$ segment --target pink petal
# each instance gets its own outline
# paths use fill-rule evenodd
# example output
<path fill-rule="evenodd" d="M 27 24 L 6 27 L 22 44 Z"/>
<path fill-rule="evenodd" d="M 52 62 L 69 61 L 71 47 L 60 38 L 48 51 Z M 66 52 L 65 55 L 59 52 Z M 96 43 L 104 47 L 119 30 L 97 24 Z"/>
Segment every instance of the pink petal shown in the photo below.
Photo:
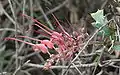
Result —
<path fill-rule="evenodd" d="M 59 38 L 55 35 L 52 35 L 52 38 L 57 39 Z"/>
<path fill-rule="evenodd" d="M 41 41 L 41 44 L 45 44 L 47 47 L 51 49 L 54 48 L 54 44 L 50 41 L 48 40 L 45 40 Z"/>
<path fill-rule="evenodd" d="M 34 52 L 35 51 L 37 51 L 41 50 L 43 54 L 44 53 L 47 53 L 48 51 L 47 47 L 43 44 L 35 44 L 33 47 Z"/>
<path fill-rule="evenodd" d="M 62 37 L 62 33 L 54 32 L 52 33 L 52 37 L 56 37 L 54 38 L 58 37 L 60 37 L 58 38 Z"/>

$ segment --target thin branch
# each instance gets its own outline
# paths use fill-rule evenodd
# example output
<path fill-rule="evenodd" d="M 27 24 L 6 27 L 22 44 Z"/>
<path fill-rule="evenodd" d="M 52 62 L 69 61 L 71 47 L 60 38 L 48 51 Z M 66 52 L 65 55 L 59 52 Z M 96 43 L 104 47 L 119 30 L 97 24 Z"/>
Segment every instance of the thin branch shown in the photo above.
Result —
<path fill-rule="evenodd" d="M 73 66 L 70 67 L 70 69 L 72 69 L 76 67 L 78 68 L 85 67 L 94 67 L 95 65 L 95 63 L 90 63 L 92 64 L 81 64 Z M 26 66 L 39 68 L 44 68 L 44 65 L 36 64 L 28 63 L 23 66 Z M 69 66 L 51 66 L 50 69 L 67 69 L 68 67 Z"/>
<path fill-rule="evenodd" d="M 36 2 L 38 6 L 38 7 L 43 15 L 46 21 L 51 29 L 54 30 L 54 29 L 50 21 L 46 15 L 39 2 L 36 0 Z"/>
<path fill-rule="evenodd" d="M 14 9 L 12 5 L 11 0 L 8 0 L 8 4 L 9 3 L 12 14 L 15 21 L 14 27 L 15 29 L 15 38 L 17 35 L 17 18 L 16 18 Z M 18 46 L 17 41 L 15 41 L 16 53 L 16 70 L 17 70 L 19 66 L 18 62 L 19 64 L 18 60 L 17 56 L 18 58 Z M 14 5 L 14 7 L 15 7 L 15 6 Z M 13 75 L 14 75 L 14 74 L 13 73 Z"/>
<path fill-rule="evenodd" d="M 7 73 L 8 72 L 4 72 L 0 73 L 0 75 L 6 75 Z"/>
<path fill-rule="evenodd" d="M 95 66 L 95 68 L 92 74 L 93 75 L 95 75 L 96 70 L 99 63 L 101 66 L 100 59 L 102 58 L 104 51 L 104 50 L 106 47 L 107 46 L 103 46 L 102 50 L 101 48 L 102 51 L 99 57 Z"/>
<path fill-rule="evenodd" d="M 15 32 L 16 30 L 12 28 L 1 28 L 0 31 L 11 31 Z M 19 30 L 16 32 L 21 33 L 23 33 Z"/>
<path fill-rule="evenodd" d="M 65 75 L 65 74 L 68 70 L 72 64 L 79 56 L 84 50 L 88 45 L 89 43 L 100 30 L 109 23 L 114 19 L 109 20 L 106 24 L 105 24 L 98 29 L 96 31 L 86 43 L 83 47 L 82 50 L 80 50 L 76 57 L 72 60 L 64 74 Z"/>
<path fill-rule="evenodd" d="M 45 15 L 48 15 L 58 10 L 67 4 L 69 0 L 65 0 L 64 2 L 52 9 L 49 10 L 51 11 L 46 12 Z M 37 17 L 39 18 L 43 18 L 45 16 L 41 15 L 43 16 Z"/>

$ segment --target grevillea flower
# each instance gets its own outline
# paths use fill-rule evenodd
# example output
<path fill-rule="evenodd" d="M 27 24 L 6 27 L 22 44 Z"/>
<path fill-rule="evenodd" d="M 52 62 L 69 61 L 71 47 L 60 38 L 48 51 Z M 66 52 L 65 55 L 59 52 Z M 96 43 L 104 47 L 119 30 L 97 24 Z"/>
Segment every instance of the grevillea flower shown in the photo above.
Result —
<path fill-rule="evenodd" d="M 66 59 L 70 59 L 72 58 L 74 53 L 80 49 L 81 49 L 82 46 L 80 45 L 83 43 L 84 35 L 83 35 L 84 33 L 79 35 L 77 32 L 75 33 L 76 35 L 74 40 L 63 28 L 60 24 L 56 17 L 53 14 L 53 16 L 55 19 L 57 23 L 62 31 L 61 33 L 54 31 L 50 29 L 46 26 L 41 23 L 35 19 L 29 16 L 23 14 L 23 16 L 30 18 L 35 22 L 38 24 L 33 25 L 38 27 L 45 32 L 50 36 L 49 40 L 41 40 L 33 38 L 26 36 L 18 36 L 18 38 L 26 38 L 32 40 L 40 42 L 37 44 L 35 44 L 24 41 L 14 38 L 7 38 L 5 39 L 11 40 L 15 40 L 21 42 L 23 42 L 27 44 L 31 45 L 34 51 L 41 51 L 43 53 L 47 53 L 51 56 L 50 57 L 44 65 L 45 66 L 44 69 L 49 69 L 52 65 L 54 63 L 63 59 L 66 60 Z M 56 53 L 58 54 L 53 54 L 51 55 L 48 50 L 49 49 L 53 49 L 58 52 Z M 58 47 L 54 47 L 54 44 L 58 45 L 56 46 Z"/>
<path fill-rule="evenodd" d="M 52 49 L 54 48 L 54 45 L 51 41 L 47 40 L 41 40 L 33 38 L 26 36 L 16 36 L 22 38 L 26 38 L 36 41 L 41 42 L 39 43 L 43 44 L 49 48 Z"/>
<path fill-rule="evenodd" d="M 46 45 L 48 48 L 53 49 L 54 47 L 54 45 L 51 41 L 47 40 L 42 40 L 41 43 L 42 44 Z"/>
<path fill-rule="evenodd" d="M 46 44 L 34 44 L 32 47 L 34 51 L 39 51 L 39 50 L 43 52 L 41 53 L 47 53 L 48 52 L 48 48 L 44 45 Z"/>
<path fill-rule="evenodd" d="M 61 51 L 62 49 L 62 51 L 65 50 L 66 46 L 65 48 L 65 43 L 62 33 L 54 32 L 53 32 L 50 39 L 53 43 L 57 44 Z"/>
<path fill-rule="evenodd" d="M 48 49 L 46 45 L 41 43 L 42 44 L 35 44 L 24 41 L 19 39 L 13 38 L 9 38 L 11 37 L 7 38 L 4 39 L 8 40 L 14 40 L 25 43 L 31 45 L 34 51 L 41 51 L 43 53 L 48 53 Z M 22 37 L 24 37 L 23 35 Z M 29 36 L 29 38 L 30 38 L 30 37 Z M 35 40 L 35 39 L 34 38 L 34 40 Z M 40 41 L 40 40 L 39 39 L 39 41 Z"/>

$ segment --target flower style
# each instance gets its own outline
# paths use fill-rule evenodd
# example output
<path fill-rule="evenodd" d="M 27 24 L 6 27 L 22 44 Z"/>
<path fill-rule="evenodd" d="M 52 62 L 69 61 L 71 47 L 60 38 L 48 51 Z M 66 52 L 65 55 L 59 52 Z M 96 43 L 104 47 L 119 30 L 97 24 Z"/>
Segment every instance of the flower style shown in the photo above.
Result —
<path fill-rule="evenodd" d="M 33 43 L 29 43 L 29 42 L 23 41 L 19 39 L 16 39 L 16 38 L 10 38 L 10 37 L 5 38 L 6 40 L 14 40 L 21 42 L 31 45 L 34 51 L 40 51 L 45 54 L 48 53 L 48 48 L 51 48 L 51 49 L 53 48 L 53 44 L 49 40 L 38 40 L 38 41 L 41 41 L 41 43 L 40 44 L 33 44 Z M 38 39 L 30 38 L 30 37 L 26 37 L 26 36 L 19 36 L 20 37 L 28 38 L 33 40 L 37 40 Z M 47 41 L 46 43 L 47 43 L 47 45 L 43 41 Z M 48 42 L 48 43 L 47 42 Z"/>

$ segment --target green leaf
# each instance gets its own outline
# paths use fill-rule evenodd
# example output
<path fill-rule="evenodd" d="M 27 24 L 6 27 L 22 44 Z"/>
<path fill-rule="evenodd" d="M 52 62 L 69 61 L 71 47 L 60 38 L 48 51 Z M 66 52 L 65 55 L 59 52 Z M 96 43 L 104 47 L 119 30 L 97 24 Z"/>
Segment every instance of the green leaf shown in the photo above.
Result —
<path fill-rule="evenodd" d="M 91 13 L 92 18 L 97 22 L 102 23 L 100 24 L 104 24 L 104 17 L 103 10 L 98 10 L 97 12 L 93 13 Z"/>
<path fill-rule="evenodd" d="M 113 46 L 113 49 L 116 50 L 120 50 L 120 45 L 117 45 Z"/>
<path fill-rule="evenodd" d="M 107 20 L 104 16 L 104 11 L 102 10 L 98 10 L 97 12 L 93 13 L 91 13 L 92 18 L 97 22 L 92 23 L 92 25 L 98 29 L 99 28 L 108 22 L 107 21 Z M 110 31 L 109 27 L 105 26 L 104 28 L 103 26 L 103 29 L 99 31 L 98 35 L 103 36 L 101 35 L 110 36 Z"/>
<path fill-rule="evenodd" d="M 105 37 L 106 36 L 110 36 L 110 30 L 107 26 L 103 27 L 102 31 L 103 29 L 104 32 Z"/>
<path fill-rule="evenodd" d="M 99 22 L 93 22 L 92 25 L 97 28 L 99 28 L 103 25 Z"/>
<path fill-rule="evenodd" d="M 104 34 L 106 36 L 110 36 L 110 32 L 111 32 L 109 28 L 106 26 L 104 27 L 103 28 L 103 29 L 99 31 L 98 35 L 102 36 Z M 94 23 L 96 22 L 92 23 L 92 25 L 98 29 L 99 28 L 103 25 L 98 22 Z"/>

